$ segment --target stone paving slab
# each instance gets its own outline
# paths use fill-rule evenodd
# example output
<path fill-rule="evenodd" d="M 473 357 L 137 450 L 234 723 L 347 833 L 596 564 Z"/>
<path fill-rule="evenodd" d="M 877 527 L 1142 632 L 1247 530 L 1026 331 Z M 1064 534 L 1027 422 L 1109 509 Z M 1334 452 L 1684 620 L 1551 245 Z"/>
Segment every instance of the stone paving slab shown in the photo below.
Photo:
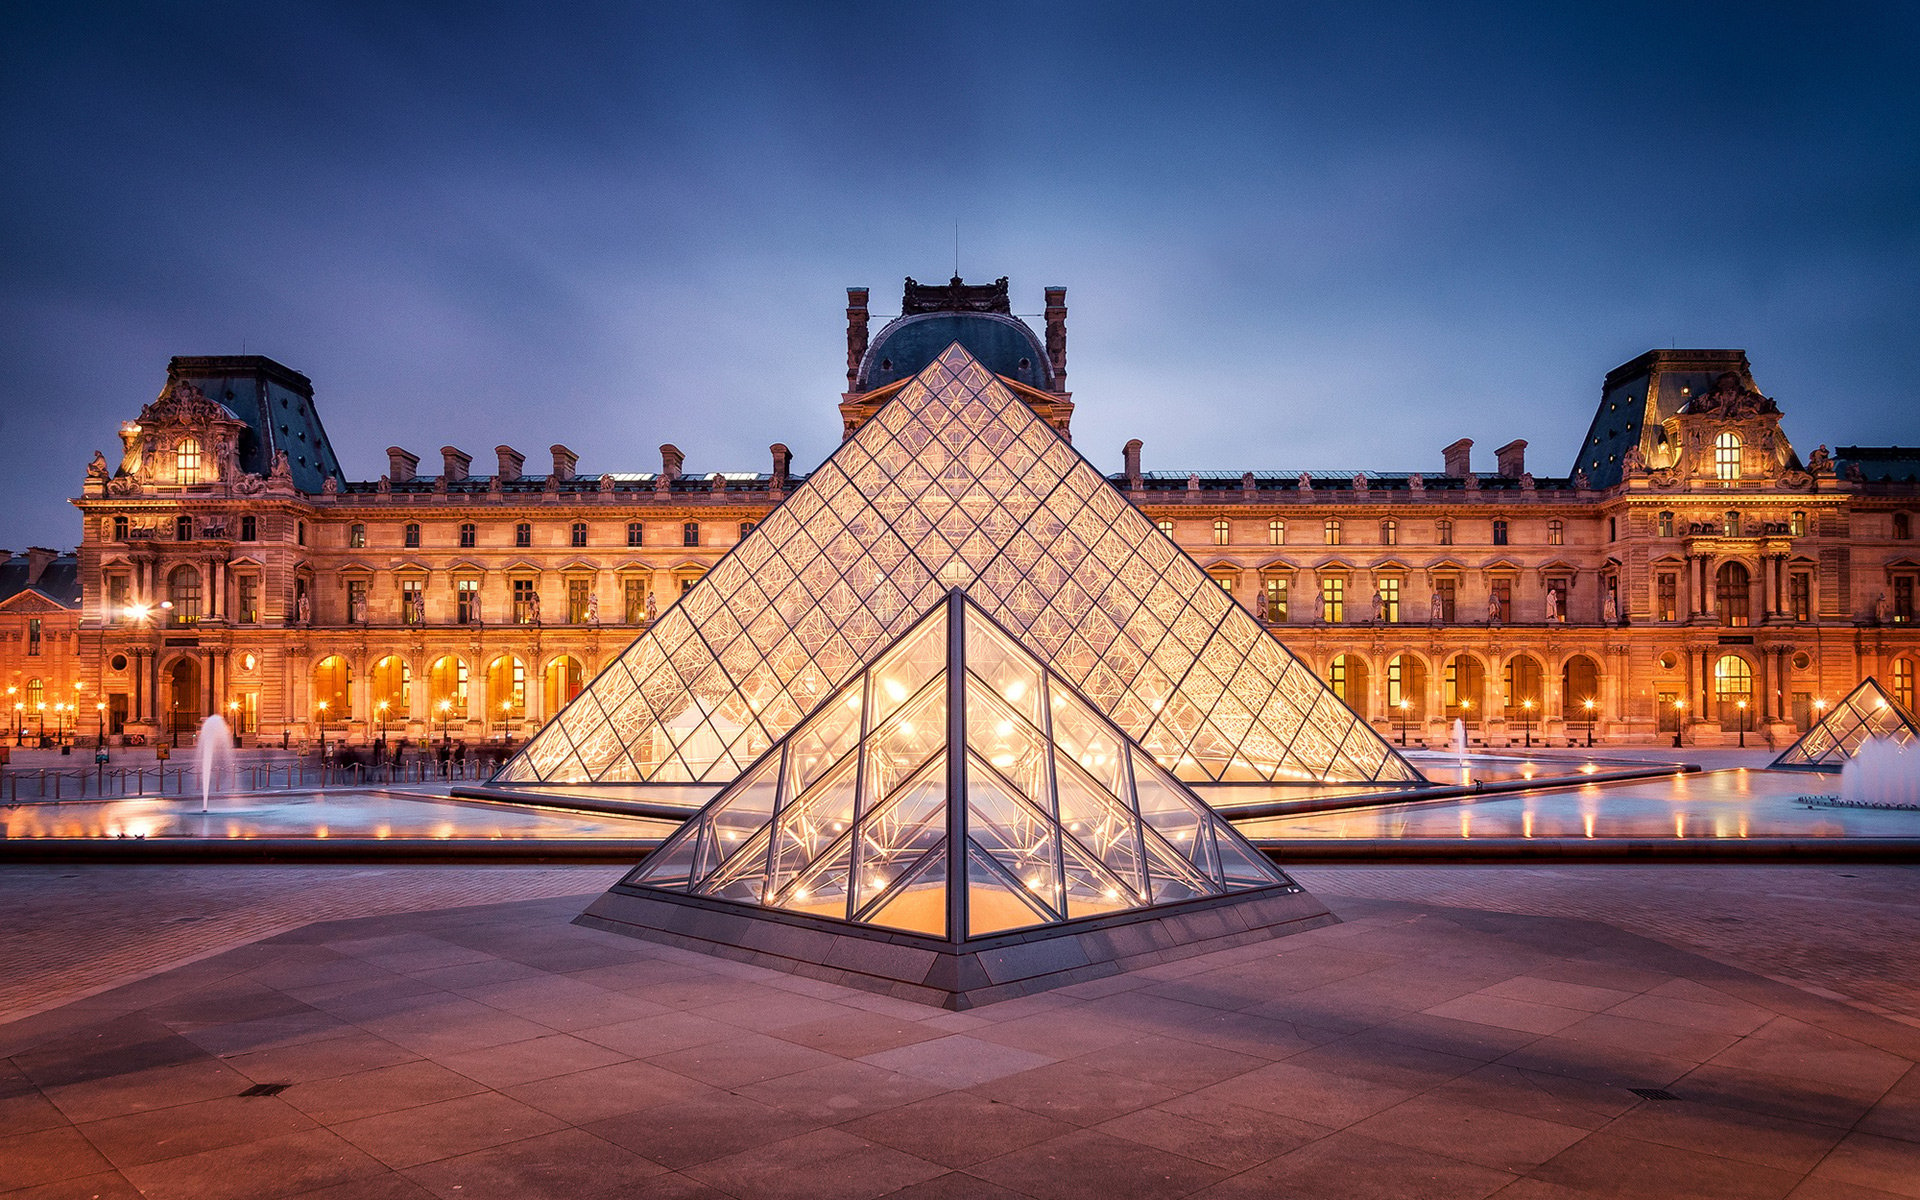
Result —
<path fill-rule="evenodd" d="M 569 925 L 598 883 L 575 872 L 576 894 L 273 927 L 165 971 L 0 1026 L 0 1196 L 379 1197 L 997 1197 L 1642 1196 L 1920 1197 L 1920 1029 L 1765 975 L 1781 933 L 1748 945 L 1723 929 L 1700 954 L 1596 921 L 1493 910 L 1500 896 L 1570 906 L 1571 884 L 1550 877 L 1529 890 L 1453 872 L 1413 871 L 1392 880 L 1477 904 L 1382 899 L 1372 872 L 1325 872 L 1312 884 L 1345 923 L 957 1014 Z M 96 916 L 124 905 L 165 926 L 169 904 L 206 900 L 178 880 L 93 875 Z M 473 898 L 499 880 L 537 891 L 568 875 L 420 874 L 421 894 Z M 1791 880 L 1803 923 L 1846 925 L 1845 903 L 1815 920 L 1818 879 Z M 1714 887 L 1779 896 L 1783 876 L 1744 870 Z M 1916 997 L 1899 974 L 1875 982 L 1875 1004 L 1914 1008 Z M 363 899 L 408 904 L 403 879 L 374 875 Z M 1886 899 L 1858 938 L 1888 935 Z M 225 880 L 214 890 L 241 896 L 258 881 Z M 336 911 L 345 898 L 324 895 L 313 915 Z"/>

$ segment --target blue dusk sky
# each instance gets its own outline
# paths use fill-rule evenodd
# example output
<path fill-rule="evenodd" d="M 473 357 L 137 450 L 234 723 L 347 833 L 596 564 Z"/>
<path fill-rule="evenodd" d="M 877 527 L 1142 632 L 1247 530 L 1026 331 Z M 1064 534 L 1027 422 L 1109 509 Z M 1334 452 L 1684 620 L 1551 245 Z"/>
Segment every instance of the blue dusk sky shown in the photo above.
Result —
<path fill-rule="evenodd" d="M 1441 445 L 1468 435 L 1490 469 L 1492 447 L 1523 436 L 1536 473 L 1567 473 L 1608 369 L 1652 347 L 1745 347 L 1797 445 L 1920 443 L 1920 85 L 1920 7 L 1909 5 L 1178 4 L 475 4 L 16 4 L 0 37 L 0 137 L 4 137 L 0 272 L 0 547 L 73 546 L 85 461 L 161 389 L 169 355 L 262 353 L 306 374 L 348 475 L 377 478 L 394 443 L 434 466 L 450 442 L 490 470 L 496 443 L 517 445 L 540 470 L 554 441 L 577 449 L 582 473 L 655 469 L 662 441 L 681 446 L 690 471 L 763 469 L 777 440 L 808 470 L 837 445 L 847 285 L 870 285 L 876 314 L 898 312 L 902 276 L 942 282 L 958 266 L 970 281 L 1010 276 L 1017 313 L 1039 313 L 1044 285 L 1067 286 L 1076 444 L 1104 469 L 1118 470 L 1122 442 L 1142 437 L 1148 469 L 1439 469 Z"/>

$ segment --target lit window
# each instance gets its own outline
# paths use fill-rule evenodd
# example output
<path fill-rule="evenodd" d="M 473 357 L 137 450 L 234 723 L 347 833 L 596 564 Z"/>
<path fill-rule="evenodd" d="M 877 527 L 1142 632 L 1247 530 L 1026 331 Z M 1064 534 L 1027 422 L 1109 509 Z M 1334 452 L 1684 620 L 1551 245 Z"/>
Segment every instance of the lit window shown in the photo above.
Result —
<path fill-rule="evenodd" d="M 168 580 L 168 599 L 172 605 L 168 618 L 170 625 L 181 626 L 195 625 L 200 620 L 201 592 L 201 579 L 199 573 L 191 566 L 182 565 L 171 571 Z"/>
<path fill-rule="evenodd" d="M 1658 537 L 1672 537 L 1674 533 L 1674 513 L 1670 511 L 1661 511 L 1658 516 Z"/>
<path fill-rule="evenodd" d="M 1728 537 L 1736 537 L 1740 535 L 1741 529 L 1741 521 L 1739 512 L 1735 510 L 1729 510 L 1724 514 L 1723 523 L 1723 534 Z"/>
<path fill-rule="evenodd" d="M 464 625 L 480 623 L 482 616 L 480 602 L 480 582 L 476 579 L 459 579 L 456 584 L 456 622 Z"/>
<path fill-rule="evenodd" d="M 1803 510 L 1795 510 L 1790 514 L 1789 523 L 1789 531 L 1792 536 L 1805 536 L 1807 532 L 1807 513 Z"/>
<path fill-rule="evenodd" d="M 421 544 L 421 526 L 417 523 L 406 523 L 403 529 L 403 546 L 410 548 L 418 548 Z"/>
<path fill-rule="evenodd" d="M 176 446 L 176 483 L 182 485 L 199 483 L 202 458 L 200 442 L 193 438 L 185 438 Z"/>
<path fill-rule="evenodd" d="M 531 547 L 531 523 L 522 522 L 515 525 L 515 547 Z"/>
<path fill-rule="evenodd" d="M 1269 521 L 1269 540 L 1272 545 L 1285 545 L 1286 525 L 1284 520 L 1275 519 Z"/>
<path fill-rule="evenodd" d="M 1715 476 L 1722 480 L 1738 480 L 1741 476 L 1741 439 L 1733 432 L 1724 432 L 1717 436 L 1714 445 Z"/>
<path fill-rule="evenodd" d="M 1283 622 L 1287 621 L 1288 601 L 1288 579 L 1281 577 L 1269 577 L 1264 581 L 1267 604 L 1267 621 L 1272 622 Z"/>
<path fill-rule="evenodd" d="M 1234 583 L 1234 576 L 1228 573 L 1219 573 L 1211 576 L 1214 582 L 1225 592 L 1232 594 Z"/>
<path fill-rule="evenodd" d="M 469 522 L 459 525 L 459 545 L 463 548 L 474 548 L 477 544 L 477 528 L 476 524 Z"/>
<path fill-rule="evenodd" d="M 1171 539 L 1174 534 L 1174 525 L 1172 521 L 1164 520 L 1156 521 L 1156 526 L 1162 534 Z"/>
<path fill-rule="evenodd" d="M 643 523 L 638 521 L 628 522 L 626 529 L 626 544 L 630 547 L 635 547 L 643 545 Z"/>
<path fill-rule="evenodd" d="M 588 528 L 586 522 L 575 522 L 571 524 L 570 535 L 570 542 L 573 547 L 585 547 L 587 543 Z"/>
<path fill-rule="evenodd" d="M 364 524 L 356 523 L 349 526 L 349 548 L 364 548 L 366 544 L 366 528 Z"/>
<path fill-rule="evenodd" d="M 1228 545 L 1230 538 L 1230 523 L 1224 519 L 1216 519 L 1213 524 L 1214 545 Z"/>
<path fill-rule="evenodd" d="M 1564 523 L 1559 520 L 1551 520 L 1549 524 L 1549 534 L 1548 541 L 1550 545 L 1560 546 L 1564 544 Z"/>
<path fill-rule="evenodd" d="M 514 622 L 520 624 L 530 624 L 534 622 L 535 590 L 535 581 L 523 578 L 511 581 Z"/>
<path fill-rule="evenodd" d="M 1344 618 L 1344 579 L 1333 578 L 1322 581 L 1322 620 L 1329 624 L 1342 622 Z"/>
<path fill-rule="evenodd" d="M 1337 519 L 1328 518 L 1324 523 L 1323 535 L 1325 544 L 1331 546 L 1337 546 L 1341 544 L 1342 533 L 1341 522 Z"/>
<path fill-rule="evenodd" d="M 1400 619 L 1400 579 L 1388 578 L 1380 581 L 1378 585 L 1382 602 L 1382 617 L 1386 623 L 1398 623 Z"/>
<path fill-rule="evenodd" d="M 1381 522 L 1380 529 L 1381 544 L 1387 546 L 1397 545 L 1397 522 L 1393 520 L 1385 520 Z"/>
<path fill-rule="evenodd" d="M 1911 658 L 1899 657 L 1894 660 L 1892 676 L 1893 682 L 1893 699 L 1911 713 L 1915 701 L 1914 688 L 1914 663 Z"/>

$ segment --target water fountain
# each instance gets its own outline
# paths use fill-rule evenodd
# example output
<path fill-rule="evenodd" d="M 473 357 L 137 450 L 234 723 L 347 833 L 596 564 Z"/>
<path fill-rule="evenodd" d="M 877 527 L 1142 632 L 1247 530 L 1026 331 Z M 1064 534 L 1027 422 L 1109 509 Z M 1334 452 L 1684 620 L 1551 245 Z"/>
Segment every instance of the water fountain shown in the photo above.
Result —
<path fill-rule="evenodd" d="M 1452 749 L 1456 755 L 1464 757 L 1467 752 L 1467 732 L 1463 718 L 1455 718 L 1452 727 Z"/>
<path fill-rule="evenodd" d="M 208 811 L 210 796 L 213 792 L 231 790 L 232 776 L 235 766 L 232 734 L 224 718 L 216 713 L 206 717 L 201 724 L 196 744 L 196 763 L 200 779 L 203 814 Z"/>
<path fill-rule="evenodd" d="M 1855 754 L 1843 767 L 1840 786 L 1841 803 L 1866 807 L 1901 808 L 1920 808 L 1920 751 L 1909 756 L 1906 746 L 1888 739 L 1872 738 L 1861 745 Z"/>

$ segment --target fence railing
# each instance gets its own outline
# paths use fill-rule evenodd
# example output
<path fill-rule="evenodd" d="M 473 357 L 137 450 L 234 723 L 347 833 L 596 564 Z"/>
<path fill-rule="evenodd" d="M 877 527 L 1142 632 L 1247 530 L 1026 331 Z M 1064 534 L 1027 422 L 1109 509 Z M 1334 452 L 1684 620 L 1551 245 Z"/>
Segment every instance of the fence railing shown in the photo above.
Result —
<path fill-rule="evenodd" d="M 299 761 L 238 765 L 220 773 L 215 783 L 218 791 L 262 792 L 293 789 L 481 780 L 490 775 L 496 764 L 477 760 L 444 762 L 425 756 L 377 766 Z M 0 768 L 0 802 L 11 804 L 47 801 L 121 798 L 145 795 L 197 795 L 201 789 L 201 775 L 196 767 L 159 765 L 124 767 L 100 765 L 90 768 Z"/>

